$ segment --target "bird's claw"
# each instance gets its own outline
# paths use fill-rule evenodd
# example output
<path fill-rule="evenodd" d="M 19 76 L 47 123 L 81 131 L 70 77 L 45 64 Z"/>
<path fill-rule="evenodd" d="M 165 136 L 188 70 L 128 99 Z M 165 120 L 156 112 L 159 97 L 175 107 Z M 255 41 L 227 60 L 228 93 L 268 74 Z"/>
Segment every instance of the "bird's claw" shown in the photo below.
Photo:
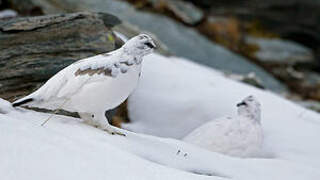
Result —
<path fill-rule="evenodd" d="M 176 155 L 180 155 L 181 152 L 183 154 L 181 155 L 185 158 L 189 155 L 186 153 L 184 153 L 180 150 L 178 150 L 176 154 Z"/>
<path fill-rule="evenodd" d="M 109 134 L 114 135 L 127 136 L 125 134 L 119 131 L 112 129 L 107 128 L 109 129 L 105 129 L 103 130 L 109 133 Z"/>
<path fill-rule="evenodd" d="M 115 135 L 126 136 L 124 133 L 118 132 L 112 132 L 111 135 Z"/>

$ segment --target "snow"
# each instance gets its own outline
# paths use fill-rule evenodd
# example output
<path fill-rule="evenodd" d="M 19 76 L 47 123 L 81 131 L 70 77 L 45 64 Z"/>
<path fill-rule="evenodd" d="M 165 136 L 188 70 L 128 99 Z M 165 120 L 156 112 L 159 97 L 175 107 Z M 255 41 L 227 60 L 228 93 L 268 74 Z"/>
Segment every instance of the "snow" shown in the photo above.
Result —
<path fill-rule="evenodd" d="M 310 165 L 320 169 L 320 143 L 316 140 L 320 138 L 320 115 L 314 111 L 308 110 L 268 91 L 261 90 L 242 83 L 226 78 L 219 72 L 213 69 L 199 65 L 185 59 L 174 57 L 168 58 L 157 54 L 153 54 L 146 57 L 142 69 L 142 75 L 138 87 L 130 97 L 128 102 L 129 116 L 132 122 L 128 124 L 123 124 L 123 127 L 135 132 L 144 133 L 157 136 L 181 139 L 193 130 L 203 124 L 214 119 L 228 115 L 233 116 L 237 113 L 235 104 L 248 95 L 254 95 L 261 103 L 261 121 L 264 134 L 264 151 L 269 152 L 274 157 Z"/>
<path fill-rule="evenodd" d="M 19 14 L 15 11 L 10 9 L 4 9 L 6 10 L 1 10 L 0 13 L 0 19 L 6 18 L 10 18 L 15 17 Z"/>
<path fill-rule="evenodd" d="M 178 140 L 161 138 L 128 132 L 126 137 L 120 136 L 112 136 L 101 130 L 82 123 L 80 119 L 56 115 L 44 126 L 39 125 L 50 115 L 22 109 L 13 109 L 4 101 L 0 101 L 0 107 L 7 110 L 7 114 L 0 114 L 0 139 L 2 143 L 0 147 L 1 160 L 0 165 L 0 178 L 6 180 L 13 180 L 24 179 L 28 180 L 47 179 L 75 179 L 79 180 L 96 179 L 171 179 L 210 179 L 214 180 L 233 179 L 256 179 L 267 180 L 271 178 L 276 179 L 285 179 L 289 177 L 293 180 L 299 180 L 303 179 L 316 180 L 320 175 L 316 168 L 280 159 L 237 159 L 201 149 Z"/>
<path fill-rule="evenodd" d="M 118 38 L 124 42 L 128 41 L 128 38 L 123 34 L 117 31 L 113 31 L 114 35 Z"/>
<path fill-rule="evenodd" d="M 243 180 L 281 180 L 285 179 L 296 180 L 318 180 L 320 176 L 320 144 L 318 140 L 320 136 L 320 116 L 316 113 L 303 108 L 272 93 L 260 90 L 226 78 L 220 72 L 201 66 L 180 58 L 168 58 L 157 54 L 147 55 L 143 65 L 142 76 L 139 86 L 129 100 L 129 112 L 132 123 L 125 126 L 137 132 L 129 132 L 121 129 L 127 136 L 113 136 L 101 130 L 85 124 L 79 119 L 56 115 L 44 126 L 40 126 L 50 115 L 20 108 L 16 109 L 12 108 L 8 102 L 0 100 L 0 176 L 2 180 L 73 179 L 81 180 L 94 179 L 137 179 L 141 180 L 162 179 L 199 179 L 224 180 L 228 179 Z M 236 103 L 249 94 L 255 95 L 262 105 L 262 116 L 261 120 L 265 139 L 265 150 L 270 150 L 274 156 L 268 159 L 258 158 L 241 159 L 209 151 L 173 138 L 181 138 L 200 125 L 217 117 L 234 113 Z M 171 138 L 161 138 L 153 135 L 157 135 Z M 145 135 L 140 132 L 145 132 L 152 135 Z"/>

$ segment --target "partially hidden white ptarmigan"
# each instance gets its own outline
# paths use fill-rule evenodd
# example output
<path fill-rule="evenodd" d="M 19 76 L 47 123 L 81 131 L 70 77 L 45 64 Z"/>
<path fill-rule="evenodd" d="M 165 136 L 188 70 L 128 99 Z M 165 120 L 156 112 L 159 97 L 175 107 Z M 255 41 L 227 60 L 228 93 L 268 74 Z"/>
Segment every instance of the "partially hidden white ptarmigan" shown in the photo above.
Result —
<path fill-rule="evenodd" d="M 234 117 L 222 117 L 215 120 L 209 122 L 201 126 L 193 131 L 188 135 L 184 139 L 184 141 L 197 145 L 208 150 L 221 153 L 232 156 L 241 157 L 257 157 L 261 155 L 263 142 L 263 132 L 261 126 L 260 118 L 261 114 L 260 104 L 257 99 L 252 96 L 248 96 L 241 102 L 237 104 L 238 111 L 238 115 Z"/>
<path fill-rule="evenodd" d="M 136 87 L 141 73 L 141 64 L 144 56 L 152 53 L 156 46 L 151 37 L 145 34 L 141 34 L 130 39 L 120 48 L 114 51 L 104 54 L 98 55 L 80 60 L 68 66 L 56 74 L 51 78 L 41 87 L 36 91 L 25 97 L 16 101 L 11 105 L 15 106 L 25 106 L 43 108 L 51 110 L 62 109 L 71 112 L 78 112 L 81 118 L 88 121 L 112 134 L 122 134 L 109 124 L 104 112 L 114 108 L 125 100 Z"/>

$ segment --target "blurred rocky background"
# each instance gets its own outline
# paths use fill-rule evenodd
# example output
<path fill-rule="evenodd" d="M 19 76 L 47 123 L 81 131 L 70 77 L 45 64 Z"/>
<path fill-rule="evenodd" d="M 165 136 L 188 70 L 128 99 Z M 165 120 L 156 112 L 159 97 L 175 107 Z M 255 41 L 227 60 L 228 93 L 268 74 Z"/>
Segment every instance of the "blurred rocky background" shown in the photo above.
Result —
<path fill-rule="evenodd" d="M 39 86 L 55 73 L 75 60 L 103 52 L 111 51 L 124 43 L 118 41 L 113 34 L 114 29 L 128 36 L 132 36 L 142 31 L 148 31 L 155 35 L 161 42 L 161 48 L 160 53 L 180 56 L 188 58 L 200 63 L 223 71 L 227 76 L 283 95 L 309 108 L 320 111 L 320 0 L 289 0 L 285 1 L 267 0 L 248 0 L 244 1 L 230 0 L 89 0 L 0 0 L 0 97 L 12 100 L 28 93 Z M 39 15 L 43 17 L 31 18 Z"/>

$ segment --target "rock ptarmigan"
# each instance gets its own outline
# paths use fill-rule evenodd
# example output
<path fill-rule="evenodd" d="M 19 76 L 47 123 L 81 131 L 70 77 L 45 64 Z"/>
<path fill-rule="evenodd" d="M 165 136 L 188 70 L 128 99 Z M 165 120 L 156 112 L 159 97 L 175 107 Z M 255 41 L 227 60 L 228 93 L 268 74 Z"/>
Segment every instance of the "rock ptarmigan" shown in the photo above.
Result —
<path fill-rule="evenodd" d="M 237 104 L 238 111 L 238 115 L 234 117 L 223 117 L 209 122 L 201 126 L 193 131 L 188 135 L 184 139 L 184 141 L 191 143 L 212 151 L 238 157 L 255 157 L 260 156 L 262 147 L 263 139 L 263 134 L 260 121 L 261 112 L 260 107 L 260 103 L 252 96 L 248 96 L 241 102 Z"/>
<path fill-rule="evenodd" d="M 136 87 L 141 73 L 141 65 L 143 56 L 151 54 L 156 46 L 151 37 L 145 34 L 141 34 L 130 39 L 120 48 L 114 51 L 104 54 L 98 55 L 80 60 L 68 66 L 56 74 L 51 78 L 41 87 L 36 91 L 25 97 L 16 101 L 11 105 L 15 106 L 25 106 L 43 108 L 51 110 L 61 109 L 72 112 L 78 112 L 81 118 L 112 134 L 122 134 L 110 125 L 105 116 L 105 111 L 115 108 L 125 100 Z"/>

